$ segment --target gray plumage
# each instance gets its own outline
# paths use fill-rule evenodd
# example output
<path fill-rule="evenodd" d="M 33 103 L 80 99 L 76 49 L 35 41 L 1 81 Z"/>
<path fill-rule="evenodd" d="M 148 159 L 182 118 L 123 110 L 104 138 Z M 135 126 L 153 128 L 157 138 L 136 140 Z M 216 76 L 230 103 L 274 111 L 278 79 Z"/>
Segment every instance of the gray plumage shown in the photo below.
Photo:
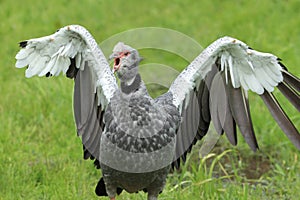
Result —
<path fill-rule="evenodd" d="M 174 158 L 175 140 L 176 133 L 180 119 L 180 115 L 177 109 L 173 104 L 171 94 L 167 94 L 155 100 L 150 97 L 145 86 L 138 73 L 138 64 L 140 59 L 137 51 L 121 43 L 117 44 L 111 57 L 115 59 L 115 63 L 114 68 L 121 81 L 121 85 L 120 89 L 116 90 L 105 112 L 104 119 L 105 126 L 100 147 L 100 163 L 108 197 L 115 197 L 118 186 L 128 192 L 136 192 L 140 190 L 144 190 L 148 192 L 149 199 L 156 199 L 158 195 L 162 190 L 165 184 L 165 180 L 169 170 L 170 164 Z M 124 56 L 123 52 L 131 52 Z"/>
<path fill-rule="evenodd" d="M 21 50 L 16 56 L 18 68 L 28 66 L 25 77 L 59 75 L 62 71 L 67 77 L 75 80 L 74 89 L 74 116 L 78 135 L 82 140 L 84 155 L 85 159 L 93 159 L 97 168 L 101 168 L 103 177 L 99 181 L 96 188 L 96 194 L 102 196 L 108 196 L 113 199 L 124 190 L 131 193 L 143 190 L 148 193 L 148 200 L 156 200 L 159 194 L 163 190 L 170 168 L 179 168 L 181 163 L 185 161 L 194 144 L 205 136 L 212 121 L 218 134 L 225 133 L 228 139 L 233 145 L 237 145 L 237 126 L 252 150 L 258 149 L 258 144 L 254 132 L 247 95 L 247 90 L 251 90 L 262 98 L 276 121 L 293 144 L 300 150 L 300 134 L 281 107 L 272 93 L 276 86 L 296 108 L 300 111 L 299 79 L 288 72 L 276 56 L 266 53 L 262 53 L 251 49 L 244 43 L 231 37 L 224 37 L 217 40 L 208 47 L 174 80 L 168 92 L 155 99 L 150 97 L 138 71 L 138 66 L 141 59 L 137 50 L 120 42 L 114 48 L 110 59 L 114 59 L 113 71 L 111 71 L 108 63 L 101 50 L 89 32 L 81 26 L 71 25 L 61 29 L 52 35 L 26 41 L 20 43 Z M 118 87 L 114 74 L 114 71 L 120 80 L 120 87 Z"/>

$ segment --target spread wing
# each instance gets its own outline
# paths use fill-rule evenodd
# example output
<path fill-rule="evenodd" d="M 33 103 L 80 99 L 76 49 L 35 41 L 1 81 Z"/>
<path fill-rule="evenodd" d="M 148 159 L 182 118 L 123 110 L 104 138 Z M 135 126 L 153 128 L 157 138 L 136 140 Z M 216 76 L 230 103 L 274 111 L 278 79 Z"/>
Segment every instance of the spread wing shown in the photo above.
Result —
<path fill-rule="evenodd" d="M 169 90 L 173 95 L 173 103 L 181 112 L 182 120 L 177 137 L 176 152 L 176 156 L 173 165 L 178 168 L 180 163 L 180 158 L 185 161 L 186 154 L 190 151 L 194 143 L 203 137 L 207 133 L 211 120 L 218 134 L 225 133 L 230 142 L 235 146 L 237 143 L 237 135 L 236 126 L 238 127 L 245 140 L 254 152 L 258 147 L 252 123 L 247 95 L 247 91 L 250 90 L 259 95 L 263 100 L 275 120 L 287 136 L 296 147 L 300 150 L 300 136 L 298 131 L 285 113 L 272 93 L 276 86 L 294 106 L 300 112 L 300 80 L 288 72 L 286 68 L 277 57 L 271 54 L 258 52 L 250 48 L 244 43 L 236 39 L 228 37 L 224 37 L 217 40 L 204 50 L 175 80 Z"/>
<path fill-rule="evenodd" d="M 25 77 L 40 76 L 57 76 L 61 73 L 66 74 L 67 77 L 74 78 L 74 116 L 77 128 L 78 136 L 81 136 L 84 149 L 84 158 L 86 159 L 90 157 L 95 158 L 99 158 L 100 150 L 100 140 L 102 131 L 104 127 L 102 119 L 105 110 L 113 94 L 117 87 L 117 84 L 114 76 L 105 57 L 92 36 L 86 29 L 81 26 L 75 25 L 70 25 L 60 29 L 55 33 L 51 35 L 39 38 L 27 40 L 20 43 L 21 50 L 16 55 L 17 60 L 16 65 L 17 68 L 28 67 L 25 73 Z"/>

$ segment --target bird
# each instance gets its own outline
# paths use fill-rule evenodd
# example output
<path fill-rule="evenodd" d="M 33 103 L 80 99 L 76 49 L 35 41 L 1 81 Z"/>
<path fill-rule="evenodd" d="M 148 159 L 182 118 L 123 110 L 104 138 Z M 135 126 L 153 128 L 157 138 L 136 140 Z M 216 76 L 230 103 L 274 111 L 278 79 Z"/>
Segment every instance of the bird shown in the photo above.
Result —
<path fill-rule="evenodd" d="M 155 99 L 150 96 L 139 72 L 139 63 L 143 60 L 137 50 L 122 42 L 118 42 L 107 59 L 91 34 L 85 27 L 78 25 L 69 25 L 61 28 L 51 35 L 19 42 L 20 49 L 16 56 L 16 68 L 27 67 L 24 75 L 28 78 L 35 76 L 46 77 L 56 76 L 63 74 L 70 79 L 74 79 L 73 108 L 77 134 L 82 139 L 83 159 L 92 159 L 96 167 L 101 169 L 102 174 L 94 192 L 99 196 L 107 196 L 112 200 L 124 190 L 130 193 L 144 191 L 148 193 L 148 200 L 156 200 L 165 187 L 167 176 L 171 169 L 179 169 L 186 159 L 193 146 L 207 134 L 210 124 L 214 125 L 215 131 L 220 135 L 225 134 L 231 144 L 237 145 L 237 127 L 249 146 L 254 152 L 259 148 L 257 140 L 255 135 L 249 107 L 248 90 L 260 96 L 275 120 L 286 135 L 296 148 L 300 149 L 300 136 L 297 129 L 283 109 L 272 92 L 276 87 L 295 108 L 300 111 L 300 79 L 289 72 L 278 57 L 272 54 L 256 51 L 240 40 L 227 36 L 219 38 L 202 51 L 175 79 L 166 93 L 162 94 Z M 109 64 L 109 60 L 113 60 L 112 70 Z"/>

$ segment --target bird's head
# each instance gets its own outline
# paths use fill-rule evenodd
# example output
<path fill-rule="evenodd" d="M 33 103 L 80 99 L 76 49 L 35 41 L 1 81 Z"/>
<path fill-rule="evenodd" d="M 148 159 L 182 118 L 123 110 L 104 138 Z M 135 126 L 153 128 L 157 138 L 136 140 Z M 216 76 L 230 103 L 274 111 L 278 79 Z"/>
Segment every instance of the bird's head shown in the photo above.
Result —
<path fill-rule="evenodd" d="M 140 61 L 142 60 L 137 50 L 121 42 L 120 42 L 115 45 L 113 52 L 109 58 L 114 60 L 113 72 L 118 74 L 117 75 L 120 80 L 128 80 L 134 78 L 138 73 L 138 66 Z"/>

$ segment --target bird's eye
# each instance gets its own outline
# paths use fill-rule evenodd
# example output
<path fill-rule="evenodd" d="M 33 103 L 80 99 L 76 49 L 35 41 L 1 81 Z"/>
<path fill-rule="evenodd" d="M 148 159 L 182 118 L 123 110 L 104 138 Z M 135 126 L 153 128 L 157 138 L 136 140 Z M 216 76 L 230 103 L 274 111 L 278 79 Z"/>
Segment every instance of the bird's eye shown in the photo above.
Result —
<path fill-rule="evenodd" d="M 124 55 L 127 56 L 131 53 L 129 52 L 125 52 Z"/>

